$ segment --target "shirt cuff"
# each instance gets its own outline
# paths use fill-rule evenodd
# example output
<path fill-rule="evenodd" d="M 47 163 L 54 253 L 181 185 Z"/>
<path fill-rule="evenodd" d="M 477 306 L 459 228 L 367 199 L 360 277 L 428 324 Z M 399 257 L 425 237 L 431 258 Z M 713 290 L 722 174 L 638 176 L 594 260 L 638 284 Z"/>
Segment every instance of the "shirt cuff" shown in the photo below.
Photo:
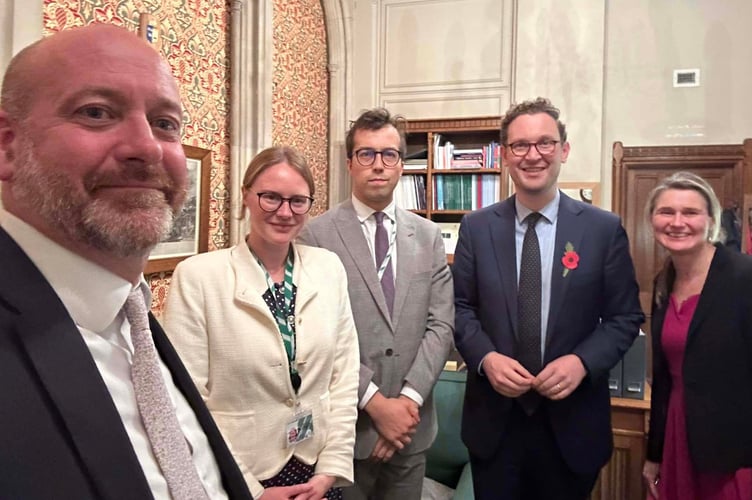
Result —
<path fill-rule="evenodd" d="M 379 389 L 377 385 L 372 382 L 370 382 L 368 387 L 365 393 L 361 399 L 358 404 L 359 409 L 363 410 L 373 396 L 377 393 Z"/>
<path fill-rule="evenodd" d="M 405 396 L 417 403 L 419 407 L 422 407 L 424 401 L 420 394 L 407 382 L 403 387 L 400 392 L 400 394 Z"/>

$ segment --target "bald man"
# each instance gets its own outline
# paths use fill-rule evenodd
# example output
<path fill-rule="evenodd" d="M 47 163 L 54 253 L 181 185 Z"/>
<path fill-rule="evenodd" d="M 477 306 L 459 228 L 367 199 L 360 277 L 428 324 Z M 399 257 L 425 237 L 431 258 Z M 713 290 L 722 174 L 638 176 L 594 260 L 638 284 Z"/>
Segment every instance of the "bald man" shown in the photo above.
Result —
<path fill-rule="evenodd" d="M 123 306 L 135 300 L 146 323 L 145 306 L 150 303 L 150 291 L 141 275 L 151 249 L 161 240 L 184 201 L 187 181 L 186 163 L 180 140 L 182 109 L 177 86 L 166 63 L 148 44 L 122 29 L 102 24 L 59 33 L 25 48 L 11 62 L 4 78 L 0 100 L 0 176 L 3 209 L 0 213 L 0 487 L 0 498 L 46 499 L 251 498 L 241 474 L 184 367 L 156 321 L 149 316 L 149 329 L 132 329 Z M 160 387 L 164 405 L 137 404 L 136 375 L 132 373 L 135 336 L 145 331 L 153 369 L 150 381 Z M 162 457 L 170 454 L 159 448 L 145 414 L 158 405 L 160 409 L 159 422 L 169 421 L 183 460 L 178 470 Z M 180 483 L 184 480 L 196 488 L 188 491 Z"/>

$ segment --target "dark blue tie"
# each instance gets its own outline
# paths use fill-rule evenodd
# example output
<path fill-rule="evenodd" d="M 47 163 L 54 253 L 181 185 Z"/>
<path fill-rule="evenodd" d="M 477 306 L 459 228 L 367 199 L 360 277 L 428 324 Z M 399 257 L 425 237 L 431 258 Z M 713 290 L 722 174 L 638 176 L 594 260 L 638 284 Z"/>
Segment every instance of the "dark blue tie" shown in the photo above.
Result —
<path fill-rule="evenodd" d="M 541 353 L 541 260 L 539 243 L 535 227 L 542 215 L 534 211 L 526 217 L 527 227 L 523 242 L 520 267 L 520 275 L 518 289 L 518 333 L 517 360 L 534 376 L 540 372 L 542 366 Z M 518 401 L 529 416 L 534 412 L 540 403 L 540 395 L 532 389 L 529 392 L 519 397 Z"/>

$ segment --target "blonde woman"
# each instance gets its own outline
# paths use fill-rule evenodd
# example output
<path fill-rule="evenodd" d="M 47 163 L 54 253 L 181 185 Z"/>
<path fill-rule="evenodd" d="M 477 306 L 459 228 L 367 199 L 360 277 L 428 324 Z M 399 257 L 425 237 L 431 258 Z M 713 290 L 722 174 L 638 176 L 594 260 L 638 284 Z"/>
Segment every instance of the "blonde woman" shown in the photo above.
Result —
<path fill-rule="evenodd" d="M 665 268 L 656 278 L 651 329 L 653 342 L 653 379 L 650 427 L 647 458 L 643 471 L 651 497 L 662 500 L 748 500 L 752 498 L 752 391 L 752 258 L 729 249 L 718 243 L 721 209 L 717 197 L 708 183 L 698 176 L 687 172 L 679 172 L 666 179 L 652 191 L 646 209 L 655 239 L 670 254 Z"/>
<path fill-rule="evenodd" d="M 165 311 L 165 327 L 237 460 L 255 499 L 341 499 L 339 487 L 352 483 L 359 360 L 358 343 L 348 297 L 345 270 L 335 253 L 294 243 L 313 203 L 314 185 L 311 172 L 301 155 L 289 147 L 273 147 L 260 152 L 250 163 L 243 180 L 243 205 L 250 215 L 250 231 L 244 243 L 229 249 L 198 255 L 184 261 L 175 269 Z"/>

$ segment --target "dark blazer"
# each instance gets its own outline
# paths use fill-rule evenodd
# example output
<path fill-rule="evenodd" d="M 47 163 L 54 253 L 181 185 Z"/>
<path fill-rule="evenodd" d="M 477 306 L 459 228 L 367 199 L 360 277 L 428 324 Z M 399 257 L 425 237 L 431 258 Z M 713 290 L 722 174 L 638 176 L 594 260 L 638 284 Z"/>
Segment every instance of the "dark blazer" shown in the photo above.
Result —
<path fill-rule="evenodd" d="M 699 301 L 690 323 L 682 370 L 685 400 L 685 415 L 690 454 L 694 465 L 700 471 L 730 472 L 742 467 L 752 467 L 752 258 L 718 244 Z M 666 359 L 661 343 L 663 325 L 668 301 L 663 299 L 660 305 L 656 305 L 654 290 L 651 326 L 653 353 L 653 378 L 651 408 L 651 422 L 648 443 L 647 459 L 661 463 L 669 398 L 672 387 Z M 673 283 L 673 273 L 670 267 L 667 271 L 669 292 Z"/>
<path fill-rule="evenodd" d="M 610 401 L 607 383 L 608 370 L 615 365 L 632 343 L 644 318 L 638 300 L 638 290 L 626 234 L 617 216 L 572 199 L 561 193 L 557 226 L 551 288 L 551 296 L 544 364 L 567 354 L 576 354 L 582 359 L 588 374 L 579 387 L 566 399 L 555 402 L 544 399 L 542 410 L 546 411 L 564 460 L 576 474 L 595 474 L 609 459 L 613 447 L 610 420 Z M 515 198 L 511 198 L 465 216 L 461 225 L 453 265 L 456 313 L 455 344 L 469 367 L 462 425 L 462 437 L 471 453 L 482 459 L 490 459 L 500 448 L 513 400 L 496 392 L 486 378 L 478 374 L 478 367 L 484 356 L 493 350 L 514 358 L 517 334 L 517 277 L 515 243 Z M 579 266 L 564 276 L 563 256 L 568 242 L 579 255 Z"/>
<path fill-rule="evenodd" d="M 126 500 L 152 498 L 146 479 L 109 392 L 79 331 L 60 300 L 43 276 L 7 233 L 0 228 L 0 396 L 0 498 L 46 499 L 53 498 Z M 149 318 L 156 348 L 171 373 L 175 383 L 193 409 L 208 439 L 220 469 L 224 486 L 230 498 L 251 499 L 241 474 L 184 367 L 155 319 Z"/>

